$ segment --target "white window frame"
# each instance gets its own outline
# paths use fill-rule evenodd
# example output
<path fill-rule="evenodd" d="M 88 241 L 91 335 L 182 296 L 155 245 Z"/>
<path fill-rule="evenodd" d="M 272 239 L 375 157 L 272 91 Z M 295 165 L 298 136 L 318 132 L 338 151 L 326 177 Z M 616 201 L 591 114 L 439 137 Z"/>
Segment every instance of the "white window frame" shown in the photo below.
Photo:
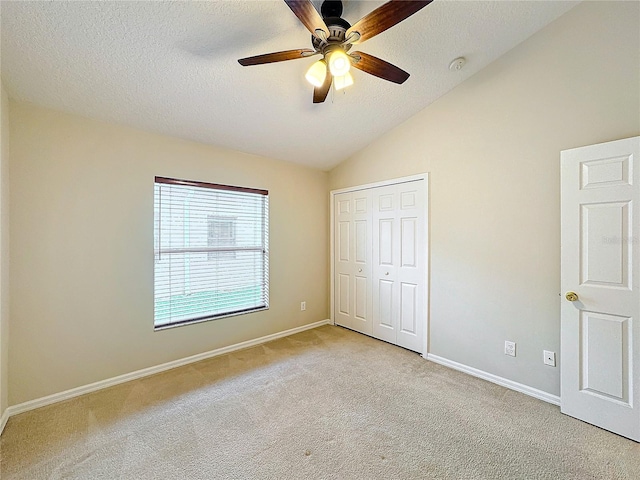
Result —
<path fill-rule="evenodd" d="M 209 244 L 209 239 L 207 234 L 207 246 L 197 247 L 167 248 L 160 248 L 160 242 L 155 243 L 160 234 L 160 222 L 155 220 L 159 220 L 159 210 L 162 204 L 161 189 L 159 195 L 154 194 L 154 311 L 154 330 L 163 330 L 169 328 L 261 311 L 269 309 L 269 248 L 268 244 L 269 232 L 269 203 L 267 190 L 169 178 L 156 176 L 154 183 L 154 192 L 163 185 L 178 185 L 200 189 L 210 189 L 222 191 L 230 191 L 263 196 L 262 211 L 262 244 L 249 246 L 245 245 L 235 245 L 235 222 L 233 226 L 234 232 L 233 245 L 218 246 Z M 263 305 L 243 309 L 231 310 L 220 313 L 199 314 L 191 318 L 183 318 L 175 321 L 163 322 L 157 319 L 156 291 L 158 287 L 157 271 L 156 262 L 164 255 L 191 253 L 207 253 L 207 259 L 211 260 L 210 254 L 229 254 L 229 258 L 234 259 L 237 252 L 249 252 L 261 252 L 263 261 L 263 277 L 261 287 Z M 236 217 L 233 212 L 228 214 L 224 211 L 218 211 L 208 215 L 207 220 L 236 221 Z"/>

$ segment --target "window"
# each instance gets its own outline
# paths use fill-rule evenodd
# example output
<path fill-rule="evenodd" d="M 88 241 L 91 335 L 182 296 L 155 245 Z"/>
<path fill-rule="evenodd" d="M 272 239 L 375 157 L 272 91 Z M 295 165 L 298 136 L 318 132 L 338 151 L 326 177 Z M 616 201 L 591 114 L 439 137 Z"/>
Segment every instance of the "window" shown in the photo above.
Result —
<path fill-rule="evenodd" d="M 264 190 L 155 177 L 154 197 L 154 327 L 158 329 L 267 309 L 269 297 L 268 280 L 268 192 Z"/>

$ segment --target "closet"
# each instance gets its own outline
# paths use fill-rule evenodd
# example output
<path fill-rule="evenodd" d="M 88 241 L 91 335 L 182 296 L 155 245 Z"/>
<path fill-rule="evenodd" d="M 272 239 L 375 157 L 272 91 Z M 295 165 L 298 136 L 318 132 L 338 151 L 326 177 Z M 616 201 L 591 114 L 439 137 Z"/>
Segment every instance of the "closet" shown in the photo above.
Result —
<path fill-rule="evenodd" d="M 336 324 L 420 353 L 426 353 L 428 283 L 427 270 L 428 257 L 427 224 L 428 204 L 427 175 L 396 180 L 384 184 L 368 185 L 332 192 L 333 230 L 332 254 L 333 258 L 332 293 L 333 319 Z"/>

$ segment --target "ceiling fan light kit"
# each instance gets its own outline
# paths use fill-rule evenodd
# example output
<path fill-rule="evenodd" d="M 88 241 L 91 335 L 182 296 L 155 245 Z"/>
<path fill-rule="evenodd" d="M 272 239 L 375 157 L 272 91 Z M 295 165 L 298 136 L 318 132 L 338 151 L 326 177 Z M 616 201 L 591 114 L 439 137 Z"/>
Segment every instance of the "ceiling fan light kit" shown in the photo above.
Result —
<path fill-rule="evenodd" d="M 321 7 L 322 17 L 317 11 L 310 0 L 283 0 L 311 33 L 313 49 L 298 49 L 249 57 L 238 60 L 242 66 L 257 65 L 309 57 L 315 55 L 323 55 L 322 59 L 312 64 L 304 77 L 314 86 L 313 103 L 324 103 L 332 84 L 338 91 L 354 84 L 353 76 L 348 72 L 352 66 L 364 72 L 401 85 L 409 77 L 409 73 L 383 60 L 363 52 L 348 53 L 352 46 L 363 42 L 401 22 L 432 2 L 433 0 L 416 1 L 404 0 L 392 0 L 375 9 L 353 25 L 341 18 L 343 8 L 341 0 L 325 0 Z"/>
<path fill-rule="evenodd" d="M 305 76 L 308 82 L 312 84 L 315 87 L 320 87 L 325 81 L 327 74 L 327 69 L 326 62 L 324 59 L 314 62 L 308 70 Z"/>
<path fill-rule="evenodd" d="M 334 76 L 333 79 L 334 86 L 336 90 L 341 90 L 349 86 L 353 85 L 354 81 L 352 76 L 348 71 L 345 75 L 339 76 Z"/>
<path fill-rule="evenodd" d="M 331 74 L 335 77 L 344 76 L 349 72 L 351 64 L 350 59 L 345 52 L 341 49 L 334 49 L 329 55 L 329 67 Z"/>

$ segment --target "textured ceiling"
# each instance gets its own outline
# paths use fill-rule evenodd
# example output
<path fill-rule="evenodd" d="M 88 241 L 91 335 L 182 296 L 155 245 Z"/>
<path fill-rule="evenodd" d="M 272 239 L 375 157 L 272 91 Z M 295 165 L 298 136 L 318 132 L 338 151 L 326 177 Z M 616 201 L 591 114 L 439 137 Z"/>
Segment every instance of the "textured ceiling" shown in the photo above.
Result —
<path fill-rule="evenodd" d="M 321 168 L 331 168 L 423 108 L 577 4 L 570 1 L 437 1 L 403 22 L 356 48 L 394 63 L 412 75 L 404 85 L 396 85 L 355 70 L 355 85 L 342 92 L 331 92 L 325 104 L 312 105 L 312 89 L 303 75 L 315 58 L 241 68 L 236 59 L 276 51 L 310 47 L 310 34 L 282 1 L 251 1 L 168 2 L 146 1 L 106 2 L 1 2 L 1 62 L 3 83 L 12 98 L 90 117 L 126 124 L 139 128 Z M 343 17 L 353 23 L 384 2 L 370 1 L 345 1 Z M 452 72 L 447 68 L 451 60 L 462 55 L 469 61 L 462 71 Z"/>

